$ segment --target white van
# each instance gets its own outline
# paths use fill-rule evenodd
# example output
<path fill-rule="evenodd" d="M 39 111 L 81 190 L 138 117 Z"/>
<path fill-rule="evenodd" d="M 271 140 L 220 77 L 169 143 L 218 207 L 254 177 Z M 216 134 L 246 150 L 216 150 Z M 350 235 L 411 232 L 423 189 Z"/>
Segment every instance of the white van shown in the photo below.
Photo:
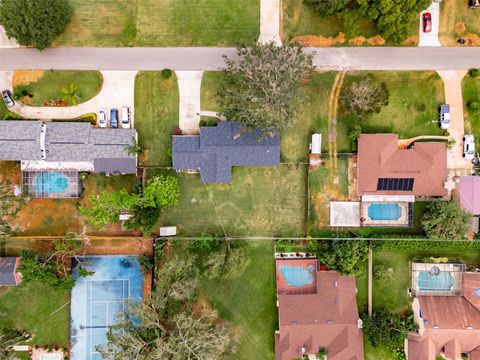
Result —
<path fill-rule="evenodd" d="M 122 107 L 121 110 L 121 127 L 124 128 L 130 128 L 130 112 L 129 107 Z"/>

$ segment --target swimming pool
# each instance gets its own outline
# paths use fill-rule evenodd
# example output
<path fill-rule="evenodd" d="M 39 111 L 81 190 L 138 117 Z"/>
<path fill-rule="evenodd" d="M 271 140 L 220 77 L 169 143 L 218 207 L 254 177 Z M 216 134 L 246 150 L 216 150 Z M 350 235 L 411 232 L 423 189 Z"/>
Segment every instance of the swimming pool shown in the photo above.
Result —
<path fill-rule="evenodd" d="M 290 286 L 297 287 L 302 287 L 310 284 L 314 282 L 315 278 L 315 267 L 311 265 L 306 267 L 302 266 L 286 265 L 281 265 L 279 268 L 280 272 L 285 280 L 286 284 Z"/>
<path fill-rule="evenodd" d="M 65 192 L 68 188 L 69 184 L 69 180 L 67 176 L 63 173 L 49 172 L 41 172 L 36 175 L 33 181 L 34 188 L 37 192 L 50 193 L 61 193 Z"/>
<path fill-rule="evenodd" d="M 402 213 L 401 207 L 397 204 L 387 203 L 373 203 L 368 206 L 368 217 L 372 220 L 397 220 L 401 217 Z"/>
<path fill-rule="evenodd" d="M 84 278 L 78 276 L 77 268 L 78 262 L 74 264 L 75 268 L 73 272 L 76 282 L 72 291 L 71 302 L 71 360 L 95 360 L 102 358 L 96 350 L 96 346 L 105 344 L 107 340 L 107 334 L 109 327 L 117 322 L 119 317 L 126 309 L 130 301 L 141 301 L 143 296 L 143 276 L 138 259 L 134 257 L 122 256 L 92 256 L 78 259 L 87 270 L 94 271 L 94 275 Z"/>
<path fill-rule="evenodd" d="M 454 283 L 454 279 L 450 272 L 446 271 L 439 271 L 438 267 L 434 267 L 429 271 L 420 271 L 418 274 L 417 283 L 419 290 L 430 291 L 450 291 Z"/>

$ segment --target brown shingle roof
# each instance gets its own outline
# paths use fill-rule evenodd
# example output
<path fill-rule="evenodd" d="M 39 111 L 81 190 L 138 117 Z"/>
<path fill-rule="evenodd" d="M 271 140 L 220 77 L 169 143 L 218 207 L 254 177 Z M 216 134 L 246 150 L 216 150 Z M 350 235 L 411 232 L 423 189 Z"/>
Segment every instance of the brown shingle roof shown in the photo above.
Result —
<path fill-rule="evenodd" d="M 407 149 L 400 149 L 398 145 L 398 136 L 394 134 L 361 134 L 358 141 L 358 191 L 360 195 L 377 194 L 401 194 L 410 195 L 443 196 L 445 192 L 444 184 L 447 176 L 446 155 L 446 142 L 418 142 Z M 413 191 L 377 191 L 378 178 L 414 178 Z"/>
<path fill-rule="evenodd" d="M 476 290 L 480 288 L 480 273 L 463 273 L 463 296 L 418 296 L 419 303 L 422 315 L 424 329 L 422 335 L 416 334 L 408 334 L 408 360 L 434 360 L 436 355 L 443 351 L 449 358 L 458 359 L 459 354 L 472 352 L 480 346 L 480 297 L 476 295 Z M 432 348 L 434 344 L 434 353 Z"/>
<path fill-rule="evenodd" d="M 278 294 L 279 318 L 279 331 L 276 336 L 276 360 L 289 360 L 300 356 L 302 347 L 305 347 L 306 353 L 316 354 L 320 347 L 328 348 L 328 360 L 363 360 L 363 340 L 362 331 L 358 327 L 358 310 L 356 300 L 356 289 L 355 278 L 351 277 L 341 276 L 336 272 L 330 271 L 316 271 L 316 293 L 304 294 Z"/>

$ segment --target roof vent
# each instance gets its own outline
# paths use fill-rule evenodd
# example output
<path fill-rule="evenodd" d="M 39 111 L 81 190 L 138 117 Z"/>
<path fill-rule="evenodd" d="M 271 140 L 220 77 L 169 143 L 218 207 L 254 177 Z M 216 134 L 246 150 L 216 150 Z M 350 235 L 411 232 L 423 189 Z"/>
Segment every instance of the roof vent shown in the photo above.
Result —
<path fill-rule="evenodd" d="M 476 288 L 475 291 L 475 295 L 478 297 L 480 297 L 480 288 Z"/>
<path fill-rule="evenodd" d="M 331 320 L 327 320 L 327 324 L 333 324 L 333 321 Z"/>
<path fill-rule="evenodd" d="M 434 325 L 433 328 L 434 329 L 439 329 L 439 326 L 438 325 Z"/>
<path fill-rule="evenodd" d="M 338 287 L 338 281 L 335 281 L 334 283 L 334 287 Z"/>
<path fill-rule="evenodd" d="M 473 330 L 474 329 L 473 326 L 469 325 L 470 326 L 467 326 L 468 331 L 469 330 Z"/>

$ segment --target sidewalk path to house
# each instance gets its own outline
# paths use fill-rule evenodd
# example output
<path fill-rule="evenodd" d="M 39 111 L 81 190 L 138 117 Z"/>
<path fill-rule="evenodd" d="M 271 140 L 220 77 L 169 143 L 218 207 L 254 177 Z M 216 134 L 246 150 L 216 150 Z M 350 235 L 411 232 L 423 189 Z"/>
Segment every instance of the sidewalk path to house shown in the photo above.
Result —
<path fill-rule="evenodd" d="M 448 178 L 452 179 L 456 176 L 471 175 L 473 167 L 471 161 L 465 160 L 463 156 L 463 137 L 465 133 L 464 124 L 463 102 L 461 82 L 467 71 L 438 71 L 444 82 L 445 96 L 445 102 L 450 105 L 451 121 L 449 132 L 449 137 L 454 139 L 455 143 L 452 149 L 447 152 L 447 157 Z"/>
<path fill-rule="evenodd" d="M 260 9 L 260 36 L 258 40 L 259 43 L 265 43 L 273 41 L 276 45 L 281 46 L 282 42 L 280 36 L 280 0 L 261 0 Z"/>
<path fill-rule="evenodd" d="M 20 47 L 18 43 L 17 43 L 15 39 L 9 39 L 5 32 L 4 28 L 1 25 L 0 28 L 0 48 L 16 48 Z"/>
<path fill-rule="evenodd" d="M 440 4 L 437 2 L 433 2 L 425 11 L 421 12 L 419 19 L 419 46 L 441 46 L 438 36 L 439 32 L 440 14 Z M 423 14 L 427 12 L 431 14 L 431 31 L 427 33 L 423 32 Z"/>
<path fill-rule="evenodd" d="M 123 105 L 130 107 L 132 120 L 133 123 L 134 115 L 133 116 L 134 107 L 134 92 L 135 78 L 137 71 L 102 71 L 103 83 L 101 91 L 93 98 L 76 106 L 62 107 L 36 107 L 25 105 L 18 101 L 16 102 L 15 106 L 11 108 L 11 111 L 27 119 L 49 120 L 54 119 L 72 119 L 88 113 L 98 113 L 99 108 L 103 108 L 108 111 L 112 108 L 120 109 Z M 0 74 L 0 89 L 12 89 L 12 80 L 13 72 L 8 72 L 2 71 Z"/>
<path fill-rule="evenodd" d="M 86 70 L 159 70 L 166 68 L 176 70 L 197 71 L 218 70 L 225 65 L 222 55 L 226 55 L 232 59 L 237 59 L 236 48 L 199 47 L 191 48 L 133 48 L 50 48 L 40 52 L 34 49 L 25 48 L 11 49 L 0 49 L 0 69 L 5 70 L 29 69 Z M 480 47 L 345 47 L 341 48 L 331 47 L 329 48 L 305 48 L 306 53 L 315 53 L 313 61 L 318 68 L 324 70 L 338 69 L 357 70 L 454 70 L 476 68 L 480 65 Z"/>
<path fill-rule="evenodd" d="M 203 71 L 176 71 L 177 80 L 179 89 L 179 126 L 183 133 L 191 135 L 199 133 L 200 111 L 200 97 L 201 83 L 203 75 Z"/>

